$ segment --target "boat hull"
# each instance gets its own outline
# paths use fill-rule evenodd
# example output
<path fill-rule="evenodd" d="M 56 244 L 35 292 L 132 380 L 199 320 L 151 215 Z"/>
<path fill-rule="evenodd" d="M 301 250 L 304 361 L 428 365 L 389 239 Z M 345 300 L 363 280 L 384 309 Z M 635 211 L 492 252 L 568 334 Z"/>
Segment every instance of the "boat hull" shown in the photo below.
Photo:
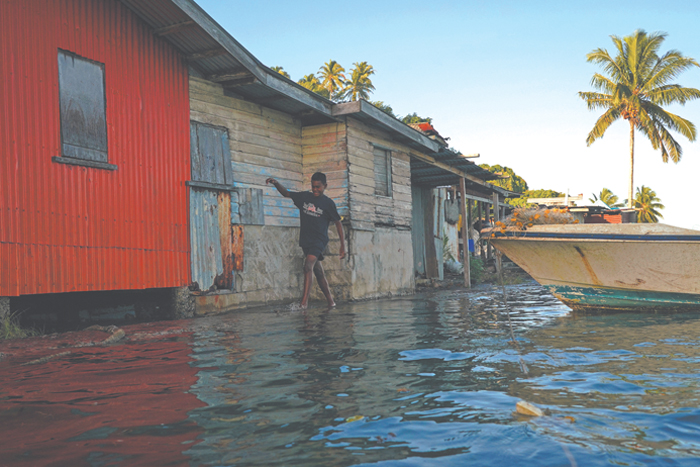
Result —
<path fill-rule="evenodd" d="M 653 225 L 637 224 L 599 225 L 558 225 L 536 226 L 525 232 L 493 232 L 492 244 L 574 310 L 588 311 L 615 310 L 659 311 L 694 309 L 700 311 L 700 232 L 657 224 Z"/>
<path fill-rule="evenodd" d="M 598 287 L 563 286 L 557 285 L 545 285 L 553 295 L 576 311 L 622 311 L 633 310 L 647 312 L 676 311 L 690 311 L 695 310 L 700 311 L 700 295 L 696 294 L 674 293 L 639 290 L 632 290 Z"/>

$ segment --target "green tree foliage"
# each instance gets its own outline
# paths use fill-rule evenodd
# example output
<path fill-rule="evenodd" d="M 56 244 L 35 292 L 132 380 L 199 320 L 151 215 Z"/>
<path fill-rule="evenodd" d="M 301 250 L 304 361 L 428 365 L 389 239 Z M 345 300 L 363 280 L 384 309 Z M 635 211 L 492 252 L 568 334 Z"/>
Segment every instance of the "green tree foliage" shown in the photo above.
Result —
<path fill-rule="evenodd" d="M 630 122 L 630 166 L 628 202 L 632 208 L 634 173 L 634 138 L 636 130 L 648 138 L 655 150 L 660 150 L 663 162 L 668 162 L 669 156 L 676 164 L 681 158 L 683 150 L 668 130 L 676 131 L 691 141 L 696 139 L 696 130 L 693 123 L 665 110 L 661 107 L 676 103 L 683 105 L 688 101 L 700 98 L 700 91 L 671 83 L 678 75 L 690 68 L 700 66 L 694 59 L 683 56 L 679 51 L 671 50 L 660 56 L 658 51 L 666 37 L 665 33 L 648 34 L 641 29 L 626 37 L 610 36 L 618 52 L 615 57 L 610 56 L 607 50 L 598 48 L 587 55 L 587 61 L 601 66 L 607 76 L 595 73 L 590 83 L 598 92 L 579 92 L 579 96 L 586 102 L 589 110 L 605 110 L 586 139 L 588 147 L 598 139 L 602 138 L 610 125 L 621 118 Z"/>
<path fill-rule="evenodd" d="M 640 223 L 657 223 L 662 216 L 659 211 L 664 209 L 666 207 L 661 202 L 656 193 L 650 188 L 643 185 L 638 187 L 634 201 L 634 207 L 638 209 L 637 216 L 637 221 Z"/>
<path fill-rule="evenodd" d="M 344 73 L 345 69 L 339 63 L 334 60 L 330 60 L 321 67 L 318 72 L 318 76 L 321 83 L 321 87 L 327 91 L 331 99 L 337 99 L 339 94 L 343 91 L 345 84 L 346 78 Z"/>
<path fill-rule="evenodd" d="M 595 203 L 598 199 L 612 208 L 624 207 L 624 203 L 618 202 L 619 200 L 618 196 L 612 193 L 612 191 L 607 188 L 603 188 L 598 196 L 594 192 L 592 195 L 593 197 L 588 199 L 591 203 Z"/>
<path fill-rule="evenodd" d="M 393 117 L 399 119 L 399 118 L 394 112 L 392 107 L 388 104 L 386 104 L 382 101 L 371 101 L 370 103 L 384 112 Z"/>
<path fill-rule="evenodd" d="M 321 86 L 321 83 L 318 79 L 314 74 L 308 74 L 298 81 L 298 84 L 326 98 L 329 98 L 329 92 Z"/>
<path fill-rule="evenodd" d="M 542 189 L 536 190 L 525 190 L 520 198 L 512 198 L 506 199 L 506 203 L 511 205 L 515 207 L 524 207 L 529 206 L 528 199 L 533 198 L 551 198 L 562 197 L 566 194 L 554 190 Z"/>
<path fill-rule="evenodd" d="M 351 71 L 350 79 L 345 81 L 343 90 L 341 92 L 342 98 L 354 101 L 361 99 L 368 100 L 370 94 L 375 88 L 370 78 L 375 72 L 374 68 L 365 61 L 353 63 L 354 67 Z"/>
<path fill-rule="evenodd" d="M 271 67 L 271 70 L 280 74 L 285 77 L 289 79 L 291 79 L 289 74 L 280 66 L 273 66 L 275 67 Z"/>
<path fill-rule="evenodd" d="M 432 123 L 432 118 L 430 117 L 422 117 L 418 115 L 414 111 L 414 113 L 406 115 L 401 119 L 403 123 L 409 124 L 422 123 Z"/>
<path fill-rule="evenodd" d="M 495 165 L 491 166 L 487 164 L 481 164 L 478 166 L 493 173 L 509 177 L 506 179 L 501 179 L 488 181 L 494 185 L 499 186 L 507 190 L 519 193 L 525 192 L 529 188 L 527 182 L 519 176 L 510 168 L 505 166 Z"/>

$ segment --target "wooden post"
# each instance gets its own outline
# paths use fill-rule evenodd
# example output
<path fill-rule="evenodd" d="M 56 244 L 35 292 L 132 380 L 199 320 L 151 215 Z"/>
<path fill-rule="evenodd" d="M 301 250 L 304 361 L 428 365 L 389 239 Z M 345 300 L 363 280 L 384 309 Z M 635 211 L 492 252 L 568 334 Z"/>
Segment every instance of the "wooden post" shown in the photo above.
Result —
<path fill-rule="evenodd" d="M 493 205 L 493 196 L 492 198 L 491 208 L 488 204 L 485 207 L 486 217 L 492 227 L 495 223 L 495 219 L 496 215 L 495 211 L 496 209 L 496 205 Z M 492 251 L 492 246 L 490 242 L 486 242 L 486 253 L 487 261 L 491 260 L 493 255 Z M 488 213 L 490 208 L 493 213 L 493 214 Z"/>
<path fill-rule="evenodd" d="M 424 219 L 426 258 L 425 262 L 426 278 L 431 279 L 439 278 L 439 275 L 437 253 L 435 245 L 435 201 L 434 190 L 430 190 L 427 202 L 425 206 L 425 219 Z"/>
<path fill-rule="evenodd" d="M 493 191 L 492 198 L 493 205 L 494 229 L 496 222 L 500 221 L 500 210 L 498 193 Z M 502 266 L 500 252 L 496 252 L 495 257 L 496 255 L 495 261 L 496 269 L 499 274 Z"/>
<path fill-rule="evenodd" d="M 462 229 L 463 257 L 464 279 L 464 285 L 467 289 L 471 287 L 470 276 L 470 265 L 469 242 L 469 220 L 467 216 L 466 203 L 466 184 L 464 178 L 460 177 L 460 191 L 461 195 L 460 206 L 462 218 Z"/>
<path fill-rule="evenodd" d="M 468 224 L 468 226 L 470 230 L 473 223 L 473 219 L 471 202 L 470 201 L 465 199 L 465 201 L 467 204 L 467 218 Z M 468 240 L 470 237 L 470 235 L 468 235 Z M 467 250 L 467 254 L 469 254 L 468 249 Z M 476 252 L 476 247 L 475 250 Z"/>
<path fill-rule="evenodd" d="M 500 220 L 500 210 L 498 194 L 497 192 L 494 192 L 492 196 L 493 208 L 494 223 Z"/>
<path fill-rule="evenodd" d="M 484 244 L 484 243 L 480 234 L 479 245 L 479 250 L 482 261 L 485 265 L 486 260 Z M 482 225 L 483 223 L 483 205 L 482 207 L 483 202 L 481 201 L 477 201 L 478 212 L 479 220 L 482 220 Z"/>

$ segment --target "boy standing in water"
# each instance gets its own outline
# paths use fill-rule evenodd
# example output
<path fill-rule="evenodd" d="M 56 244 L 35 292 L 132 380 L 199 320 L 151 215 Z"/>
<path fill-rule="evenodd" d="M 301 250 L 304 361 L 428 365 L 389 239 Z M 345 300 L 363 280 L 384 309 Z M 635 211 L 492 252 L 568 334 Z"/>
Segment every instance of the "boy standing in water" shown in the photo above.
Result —
<path fill-rule="evenodd" d="M 265 183 L 274 185 L 280 194 L 287 198 L 291 198 L 296 206 L 300 211 L 301 226 L 299 240 L 299 246 L 301 246 L 305 256 L 303 293 L 300 305 L 303 310 L 307 308 L 313 272 L 330 308 L 335 306 L 321 262 L 324 258 L 322 254 L 328 243 L 328 228 L 331 221 L 335 224 L 340 240 L 340 260 L 345 257 L 344 233 L 335 204 L 332 200 L 323 194 L 327 186 L 325 173 L 315 172 L 311 179 L 311 192 L 290 192 L 274 178 L 268 178 Z"/>

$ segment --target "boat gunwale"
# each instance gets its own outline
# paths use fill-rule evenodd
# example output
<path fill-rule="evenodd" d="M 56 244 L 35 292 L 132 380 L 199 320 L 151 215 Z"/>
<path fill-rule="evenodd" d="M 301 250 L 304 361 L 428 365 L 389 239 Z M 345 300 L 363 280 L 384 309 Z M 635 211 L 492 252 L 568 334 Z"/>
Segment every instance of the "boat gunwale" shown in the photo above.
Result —
<path fill-rule="evenodd" d="M 645 234 L 641 235 L 637 234 L 607 234 L 585 233 L 534 232 L 522 231 L 508 231 L 504 232 L 496 231 L 490 231 L 486 238 L 489 240 L 534 240 L 543 239 L 566 240 L 588 240 L 592 241 L 601 240 L 624 241 L 646 242 L 653 241 L 681 242 L 690 243 L 700 243 L 700 235 L 693 235 Z"/>

